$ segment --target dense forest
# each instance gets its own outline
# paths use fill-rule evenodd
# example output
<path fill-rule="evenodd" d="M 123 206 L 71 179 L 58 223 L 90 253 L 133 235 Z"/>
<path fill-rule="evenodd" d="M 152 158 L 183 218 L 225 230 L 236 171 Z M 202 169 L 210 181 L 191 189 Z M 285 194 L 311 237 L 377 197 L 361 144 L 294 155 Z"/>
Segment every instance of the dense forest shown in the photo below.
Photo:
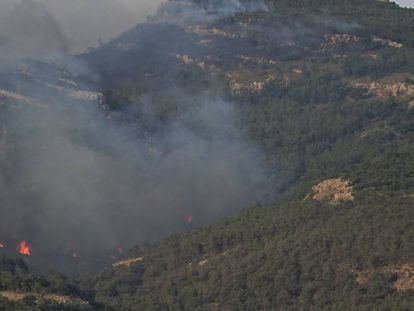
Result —
<path fill-rule="evenodd" d="M 136 131 L 150 135 L 165 130 L 164 125 L 175 120 L 180 111 L 197 104 L 191 100 L 183 102 L 181 97 L 214 96 L 236 104 L 239 112 L 237 123 L 240 136 L 249 137 L 264 153 L 266 169 L 265 197 L 255 205 L 244 209 L 239 215 L 222 219 L 212 224 L 174 235 L 157 242 L 140 244 L 129 251 L 128 260 L 109 267 L 99 274 L 72 279 L 56 273 L 39 276 L 20 258 L 0 257 L 0 309 L 11 310 L 413 310 L 414 300 L 414 10 L 401 8 L 392 2 L 371 0 L 267 0 L 267 10 L 237 12 L 212 20 L 196 21 L 196 25 L 166 23 L 162 12 L 114 40 L 78 57 L 99 74 L 100 79 L 88 79 L 102 90 L 111 117 L 124 124 L 134 124 Z M 1 294 L 9 291 L 28 293 L 22 300 L 10 301 Z M 144 109 L 143 96 L 151 105 L 154 118 L 148 119 Z M 69 303 L 62 303 L 48 297 L 51 293 L 69 298 Z M 220 8 L 226 0 L 207 3 Z M 198 5 L 208 5 L 203 1 L 194 1 Z"/>

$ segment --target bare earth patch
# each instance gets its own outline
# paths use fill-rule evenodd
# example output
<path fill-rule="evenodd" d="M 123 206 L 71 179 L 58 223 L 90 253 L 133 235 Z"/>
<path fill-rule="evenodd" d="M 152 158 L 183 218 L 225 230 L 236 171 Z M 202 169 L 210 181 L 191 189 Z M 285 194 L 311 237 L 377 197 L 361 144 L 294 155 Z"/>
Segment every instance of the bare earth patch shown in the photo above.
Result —
<path fill-rule="evenodd" d="M 403 265 L 393 266 L 384 268 L 384 273 L 390 273 L 395 274 L 397 275 L 397 279 L 394 284 L 394 288 L 399 292 L 404 292 L 413 291 L 414 289 L 414 264 L 405 264 Z"/>
<path fill-rule="evenodd" d="M 322 182 L 312 187 L 312 193 L 306 197 L 306 199 L 310 198 L 317 201 L 322 202 L 328 202 L 333 205 L 338 204 L 342 202 L 352 201 L 354 200 L 353 193 L 353 188 L 349 180 L 339 178 L 337 179 L 329 179 Z"/>
<path fill-rule="evenodd" d="M 393 284 L 393 288 L 397 291 L 401 293 L 406 293 L 414 290 L 414 264 L 403 264 L 399 265 L 387 266 L 377 270 L 367 271 L 356 271 L 350 270 L 356 274 L 356 283 L 361 286 L 366 286 L 371 278 L 375 273 L 373 272 L 379 272 L 384 275 L 395 275 L 396 278 Z"/>
<path fill-rule="evenodd" d="M 11 291 L 0 291 L 0 295 L 8 300 L 15 302 L 20 301 L 26 298 L 27 297 L 31 296 L 36 298 L 36 300 L 42 300 L 51 301 L 59 304 L 74 305 L 85 305 L 89 303 L 78 298 L 60 295 L 52 294 L 40 294 L 28 292 L 24 293 L 20 293 Z"/>
<path fill-rule="evenodd" d="M 350 84 L 355 88 L 364 90 L 366 96 L 371 96 L 378 100 L 383 101 L 387 100 L 391 98 L 396 98 L 407 102 L 409 107 L 413 107 L 414 103 L 414 84 L 407 83 L 406 78 L 412 79 L 412 75 L 406 75 L 402 74 L 401 76 L 396 75 L 388 77 L 378 80 L 374 81 L 366 80 L 354 81 Z"/>
<path fill-rule="evenodd" d="M 139 257 L 137 258 L 133 258 L 117 262 L 117 263 L 112 264 L 112 267 L 116 268 L 117 267 L 127 266 L 128 267 L 134 264 L 141 263 L 142 263 L 144 259 L 143 257 Z"/>

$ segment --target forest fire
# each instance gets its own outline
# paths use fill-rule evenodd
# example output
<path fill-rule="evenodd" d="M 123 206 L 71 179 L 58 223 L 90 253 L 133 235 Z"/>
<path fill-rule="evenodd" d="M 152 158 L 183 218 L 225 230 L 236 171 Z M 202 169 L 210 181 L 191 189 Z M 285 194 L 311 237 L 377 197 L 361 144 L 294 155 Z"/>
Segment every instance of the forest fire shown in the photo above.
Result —
<path fill-rule="evenodd" d="M 4 244 L 6 243 L 0 242 L 0 248 L 5 248 L 6 245 Z"/>
<path fill-rule="evenodd" d="M 17 248 L 17 251 L 22 255 L 27 256 L 31 256 L 31 251 L 30 247 L 27 243 L 27 242 L 23 240 L 24 241 L 20 242 Z"/>

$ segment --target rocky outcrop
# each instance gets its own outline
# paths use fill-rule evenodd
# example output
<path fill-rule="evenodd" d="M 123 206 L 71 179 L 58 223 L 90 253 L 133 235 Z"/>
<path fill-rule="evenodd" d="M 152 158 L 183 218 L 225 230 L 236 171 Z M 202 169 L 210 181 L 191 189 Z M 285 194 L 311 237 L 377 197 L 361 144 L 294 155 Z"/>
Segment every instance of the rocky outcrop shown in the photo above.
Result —
<path fill-rule="evenodd" d="M 397 97 L 403 99 L 408 99 L 414 103 L 414 84 L 409 84 L 405 82 L 399 81 L 387 82 L 383 81 L 361 82 L 353 82 L 352 86 L 356 88 L 363 89 L 366 91 L 366 95 L 374 96 L 377 100 L 386 100 L 392 97 Z"/>
<path fill-rule="evenodd" d="M 10 301 L 14 301 L 15 302 L 20 301 L 28 297 L 34 297 L 38 301 L 51 301 L 63 305 L 87 305 L 89 302 L 84 301 L 79 298 L 61 295 L 51 294 L 41 294 L 29 292 L 19 293 L 21 292 L 7 291 L 0 291 L 0 296 Z"/>
<path fill-rule="evenodd" d="M 322 38 L 324 38 L 324 42 L 322 44 L 322 50 L 330 49 L 335 48 L 338 46 L 354 44 L 360 42 L 360 38 L 354 35 L 350 34 L 327 34 Z"/>
<path fill-rule="evenodd" d="M 401 265 L 397 265 L 384 268 L 383 271 L 385 273 L 392 274 L 396 276 L 396 279 L 394 283 L 394 288 L 399 292 L 403 292 L 414 291 L 414 264 L 405 264 Z"/>
<path fill-rule="evenodd" d="M 336 205 L 342 202 L 353 201 L 354 199 L 353 192 L 353 188 L 349 180 L 339 179 L 332 179 L 326 180 L 312 187 L 312 192 L 305 199 L 312 199 L 321 202 L 327 202 L 333 205 Z"/>
<path fill-rule="evenodd" d="M 387 39 L 382 38 L 378 37 L 374 37 L 372 41 L 375 43 L 379 43 L 380 44 L 384 47 L 395 48 L 402 48 L 403 46 L 403 44 Z"/>
<path fill-rule="evenodd" d="M 355 282 L 360 286 L 367 286 L 373 276 L 377 273 L 390 276 L 394 276 L 393 281 L 392 287 L 397 291 L 401 293 L 405 293 L 409 292 L 414 291 L 414 264 L 407 263 L 405 264 L 387 266 L 374 270 L 357 271 L 351 270 L 356 275 Z"/>
<path fill-rule="evenodd" d="M 9 91 L 1 89 L 0 90 L 0 104 L 4 104 L 6 103 L 11 104 L 26 105 L 40 107 L 47 107 L 47 105 L 38 102 L 28 97 Z"/>
<path fill-rule="evenodd" d="M 120 267 L 129 267 L 134 264 L 136 264 L 143 263 L 144 257 L 138 257 L 136 258 L 132 258 L 117 262 L 111 265 L 115 268 Z"/>

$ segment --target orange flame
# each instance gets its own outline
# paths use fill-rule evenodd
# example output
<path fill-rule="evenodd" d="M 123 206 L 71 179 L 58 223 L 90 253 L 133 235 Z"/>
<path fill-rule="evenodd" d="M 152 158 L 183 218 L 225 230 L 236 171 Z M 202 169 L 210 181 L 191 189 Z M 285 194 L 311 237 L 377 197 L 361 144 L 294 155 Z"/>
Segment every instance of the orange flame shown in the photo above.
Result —
<path fill-rule="evenodd" d="M 2 242 L 0 242 L 0 248 L 5 248 L 6 244 Z"/>
<path fill-rule="evenodd" d="M 27 243 L 27 242 L 23 240 L 24 241 L 20 242 L 17 248 L 17 250 L 20 254 L 25 256 L 29 256 L 31 255 L 31 251 L 30 247 Z"/>

